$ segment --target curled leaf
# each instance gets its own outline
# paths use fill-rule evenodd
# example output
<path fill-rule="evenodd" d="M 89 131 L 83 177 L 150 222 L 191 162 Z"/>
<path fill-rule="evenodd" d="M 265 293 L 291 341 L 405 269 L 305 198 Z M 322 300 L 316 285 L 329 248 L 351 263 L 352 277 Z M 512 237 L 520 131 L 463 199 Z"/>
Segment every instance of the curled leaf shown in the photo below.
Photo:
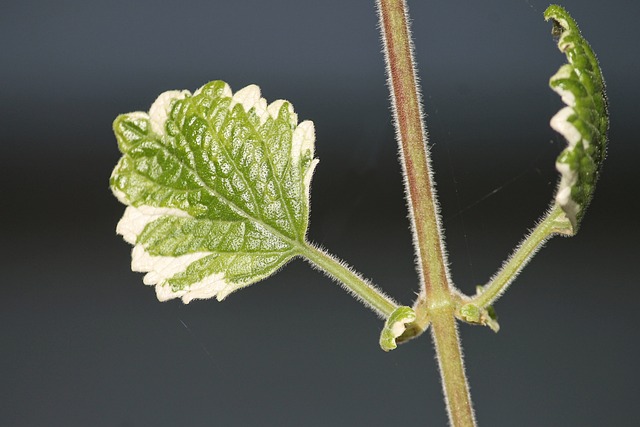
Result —
<path fill-rule="evenodd" d="M 494 332 L 498 332 L 500 328 L 495 310 L 492 306 L 486 308 L 481 308 L 472 303 L 467 303 L 462 306 L 459 311 L 458 317 L 462 320 L 468 323 L 473 324 L 487 326 Z"/>
<path fill-rule="evenodd" d="M 577 231 L 585 211 L 592 198 L 595 187 L 606 152 L 609 119 L 604 80 L 596 57 L 587 41 L 583 38 L 576 23 L 566 10 L 559 6 L 553 4 L 544 12 L 545 19 L 553 21 L 552 34 L 557 37 L 559 50 L 566 54 L 568 63 L 562 66 L 550 80 L 550 87 L 559 94 L 566 105 L 551 120 L 551 127 L 564 136 L 568 144 L 556 160 L 556 168 L 562 174 L 555 199 L 557 204 L 562 208 L 570 222 L 573 235 Z"/>
<path fill-rule="evenodd" d="M 381 347 L 384 351 L 389 351 L 397 348 L 397 344 L 396 339 L 402 335 L 410 324 L 416 320 L 416 314 L 412 308 L 405 306 L 401 306 L 394 310 L 392 314 L 387 319 L 381 333 L 379 342 Z"/>
<path fill-rule="evenodd" d="M 169 91 L 160 95 L 147 113 L 137 112 L 118 116 L 113 125 L 122 157 L 112 173 L 110 184 L 113 192 L 120 201 L 128 206 L 117 227 L 117 232 L 133 245 L 132 266 L 133 271 L 145 272 L 144 284 L 155 285 L 158 298 L 164 300 L 179 297 L 186 303 L 194 299 L 217 297 L 219 301 L 232 292 L 269 276 L 295 256 L 305 238 L 308 222 L 310 181 L 317 161 L 314 157 L 314 126 L 309 120 L 299 123 L 291 105 L 282 99 L 268 104 L 254 84 L 233 94 L 226 82 L 214 81 L 191 93 L 187 91 Z"/>

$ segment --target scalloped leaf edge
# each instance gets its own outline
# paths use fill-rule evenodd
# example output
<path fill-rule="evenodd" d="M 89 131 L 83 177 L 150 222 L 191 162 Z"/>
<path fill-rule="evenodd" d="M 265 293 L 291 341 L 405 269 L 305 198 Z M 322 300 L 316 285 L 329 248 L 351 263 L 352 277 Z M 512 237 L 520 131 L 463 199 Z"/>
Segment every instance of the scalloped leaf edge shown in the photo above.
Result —
<path fill-rule="evenodd" d="M 264 278 L 260 277 L 247 283 L 235 283 L 227 280 L 224 272 L 216 272 L 178 291 L 172 289 L 165 282 L 170 278 L 185 271 L 193 263 L 211 254 L 207 252 L 192 253 L 176 257 L 151 255 L 137 240 L 147 225 L 164 216 L 192 217 L 189 213 L 178 209 L 143 205 L 135 206 L 122 191 L 111 185 L 114 196 L 127 207 L 116 228 L 116 233 L 121 235 L 125 241 L 133 245 L 131 271 L 146 273 L 143 279 L 144 284 L 154 286 L 158 300 L 162 302 L 179 297 L 186 304 L 195 299 L 206 299 L 214 297 L 220 302 L 232 292 Z M 288 109 L 291 122 L 294 127 L 291 143 L 291 157 L 296 161 L 304 154 L 312 159 L 308 165 L 303 177 L 303 182 L 307 205 L 310 206 L 310 189 L 312 176 L 319 161 L 315 156 L 315 129 L 312 121 L 306 120 L 298 123 L 298 118 L 291 103 L 285 100 L 279 99 L 268 104 L 257 85 L 249 85 L 233 93 L 228 84 L 224 83 L 221 96 L 231 98 L 230 111 L 239 103 L 248 114 L 252 109 L 263 124 L 270 117 L 276 119 L 284 106 Z M 187 90 L 170 90 L 160 94 L 151 105 L 148 112 L 137 111 L 121 115 L 135 119 L 148 120 L 152 132 L 159 136 L 164 135 L 167 120 L 176 101 L 191 97 L 192 93 Z M 193 96 L 197 94 L 213 81 L 194 91 Z"/>
<path fill-rule="evenodd" d="M 586 209 L 592 198 L 595 187 L 606 152 L 607 133 L 609 125 L 608 110 L 604 79 L 596 57 L 588 42 L 583 38 L 577 24 L 565 9 L 557 5 L 551 5 L 544 13 L 545 20 L 553 20 L 552 35 L 558 38 L 558 49 L 566 55 L 568 63 L 561 66 L 557 73 L 550 78 L 549 84 L 552 89 L 559 94 L 566 105 L 550 121 L 551 127 L 565 137 L 568 145 L 557 158 L 556 167 L 561 176 L 554 201 L 561 207 L 571 224 L 571 235 L 576 233 Z"/>

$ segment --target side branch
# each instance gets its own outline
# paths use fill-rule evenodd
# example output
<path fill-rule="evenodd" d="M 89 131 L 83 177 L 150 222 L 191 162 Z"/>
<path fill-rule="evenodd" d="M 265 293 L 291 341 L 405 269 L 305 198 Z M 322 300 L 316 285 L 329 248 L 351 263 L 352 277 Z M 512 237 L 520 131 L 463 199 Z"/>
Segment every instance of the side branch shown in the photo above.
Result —
<path fill-rule="evenodd" d="M 572 225 L 562 210 L 558 205 L 554 205 L 538 224 L 522 242 L 505 262 L 501 268 L 482 289 L 479 293 L 469 301 L 465 301 L 465 303 L 474 305 L 482 309 L 486 308 L 499 298 L 527 264 L 535 254 L 546 242 L 550 238 L 557 234 L 571 235 L 572 231 Z"/>
<path fill-rule="evenodd" d="M 299 248 L 300 254 L 310 262 L 314 266 L 320 269 L 340 283 L 351 293 L 358 299 L 382 317 L 386 319 L 398 308 L 398 304 L 376 287 L 365 279 L 359 274 L 350 268 L 343 262 L 335 258 L 317 247 L 307 243 Z"/>

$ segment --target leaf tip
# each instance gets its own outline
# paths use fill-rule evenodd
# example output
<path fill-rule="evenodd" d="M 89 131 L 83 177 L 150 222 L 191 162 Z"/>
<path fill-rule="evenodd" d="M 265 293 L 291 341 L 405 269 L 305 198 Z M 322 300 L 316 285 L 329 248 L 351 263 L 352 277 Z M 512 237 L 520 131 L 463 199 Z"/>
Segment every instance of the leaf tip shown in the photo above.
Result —
<path fill-rule="evenodd" d="M 191 96 L 191 92 L 187 90 L 170 90 L 172 91 L 167 91 L 158 96 L 150 108 L 149 113 L 149 119 L 152 131 L 158 135 L 164 134 L 164 127 L 173 105 L 177 101 L 185 98 Z"/>
<path fill-rule="evenodd" d="M 249 112 L 258 102 L 261 98 L 261 92 L 259 87 L 255 84 L 251 84 L 239 90 L 232 96 L 232 100 L 230 108 L 232 108 L 237 104 L 241 104 L 245 111 L 245 112 Z"/>

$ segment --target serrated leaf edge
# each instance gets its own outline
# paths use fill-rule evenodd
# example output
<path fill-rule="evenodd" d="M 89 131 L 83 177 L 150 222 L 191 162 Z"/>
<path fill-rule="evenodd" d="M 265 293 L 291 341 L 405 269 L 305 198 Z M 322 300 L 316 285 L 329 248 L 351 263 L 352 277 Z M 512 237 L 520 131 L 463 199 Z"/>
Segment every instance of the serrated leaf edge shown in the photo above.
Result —
<path fill-rule="evenodd" d="M 184 303 L 188 303 L 194 299 L 204 299 L 216 296 L 220 301 L 234 289 L 234 284 L 224 281 L 224 273 L 215 273 L 210 275 L 182 290 L 174 291 L 171 287 L 166 285 L 166 281 L 175 275 L 184 271 L 191 264 L 211 254 L 211 252 L 196 252 L 175 257 L 159 256 L 150 255 L 142 244 L 137 244 L 137 239 L 147 225 L 161 217 L 169 215 L 183 217 L 191 217 L 188 213 L 174 208 L 161 208 L 150 206 L 142 206 L 138 207 L 128 206 L 116 229 L 117 234 L 122 235 L 124 240 L 134 245 L 131 255 L 132 259 L 131 266 L 132 271 L 146 273 L 142 280 L 145 285 L 155 286 L 156 294 L 159 301 L 165 301 L 175 298 L 181 298 Z"/>
<path fill-rule="evenodd" d="M 175 257 L 155 256 L 148 253 L 142 244 L 137 244 L 137 239 L 147 225 L 163 216 L 170 215 L 174 216 L 191 217 L 188 213 L 179 209 L 158 207 L 144 205 L 139 207 L 128 206 L 116 229 L 117 234 L 122 235 L 125 241 L 134 245 L 131 265 L 132 271 L 146 273 L 143 279 L 143 284 L 155 286 L 158 301 L 165 301 L 180 297 L 185 304 L 195 299 L 206 299 L 215 297 L 220 301 L 232 292 L 246 285 L 226 281 L 224 272 L 215 273 L 180 290 L 175 291 L 165 283 L 170 278 L 186 270 L 190 264 L 212 254 L 208 252 L 202 252 L 187 254 Z M 313 157 L 315 153 L 315 130 L 313 122 L 307 120 L 299 123 L 297 115 L 288 101 L 279 99 L 267 104 L 266 99 L 261 97 L 260 88 L 256 85 L 249 85 L 233 93 L 226 82 L 222 91 L 222 97 L 232 97 L 229 110 L 240 104 L 247 113 L 253 108 L 262 125 L 270 117 L 276 120 L 284 104 L 289 111 L 290 122 L 295 128 L 292 135 L 290 155 L 296 163 L 304 153 L 312 158 L 303 177 L 303 182 L 307 205 L 310 206 L 310 188 L 312 176 L 319 160 Z M 172 90 L 161 93 L 151 106 L 148 113 L 139 111 L 125 114 L 132 119 L 148 119 L 153 132 L 159 136 L 165 134 L 165 125 L 174 103 L 192 95 L 189 90 Z M 112 187 L 113 193 L 120 202 L 127 205 L 131 204 L 124 193 Z M 202 90 L 202 86 L 193 93 L 196 95 Z"/>
<path fill-rule="evenodd" d="M 556 161 L 556 168 L 561 177 L 557 190 L 555 198 L 556 203 L 562 208 L 571 225 L 571 233 L 576 234 L 581 217 L 590 200 L 590 194 L 583 207 L 572 198 L 572 188 L 577 184 L 579 177 L 579 171 L 572 169 L 570 165 L 560 160 L 565 153 L 574 151 L 577 145 L 581 143 L 586 150 L 592 142 L 588 139 L 571 123 L 571 119 L 579 115 L 576 110 L 577 104 L 575 94 L 570 90 L 557 85 L 557 81 L 571 78 L 573 73 L 578 71 L 574 66 L 570 50 L 575 48 L 575 44 L 566 39 L 577 34 L 582 42 L 582 48 L 592 55 L 595 63 L 593 72 L 604 92 L 604 82 L 601 71 L 589 44 L 582 36 L 576 23 L 566 10 L 556 5 L 552 5 L 544 12 L 545 20 L 554 20 L 554 26 L 553 34 L 559 36 L 557 42 L 558 49 L 567 55 L 567 59 L 569 63 L 562 65 L 556 73 L 549 80 L 550 87 L 561 96 L 562 101 L 567 105 L 557 112 L 550 121 L 550 126 L 564 137 L 568 144 Z M 605 115 L 606 113 L 606 95 L 602 93 L 605 103 Z M 603 145 L 607 146 L 605 133 Z M 596 165 L 596 173 L 600 166 Z"/>

